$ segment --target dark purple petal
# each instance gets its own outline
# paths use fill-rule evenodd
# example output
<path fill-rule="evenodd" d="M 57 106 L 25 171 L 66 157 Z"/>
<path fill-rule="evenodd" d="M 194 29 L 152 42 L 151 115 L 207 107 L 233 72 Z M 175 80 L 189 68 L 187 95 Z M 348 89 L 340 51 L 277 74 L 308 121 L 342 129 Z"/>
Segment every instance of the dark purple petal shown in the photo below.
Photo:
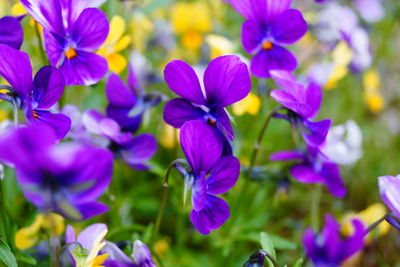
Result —
<path fill-rule="evenodd" d="M 146 161 L 150 159 L 157 151 L 157 142 L 153 135 L 149 134 L 142 134 L 132 138 L 129 142 L 128 142 L 121 145 L 121 149 L 120 153 L 121 153 L 124 160 L 132 167 L 138 170 L 145 170 L 149 168 L 146 164 Z"/>
<path fill-rule="evenodd" d="M 30 93 L 32 84 L 32 68 L 28 54 L 24 52 L 15 49 L 9 46 L 4 44 L 0 44 L 0 75 L 4 77 L 17 93 L 21 97 L 26 97 Z"/>
<path fill-rule="evenodd" d="M 21 46 L 23 41 L 23 30 L 21 25 L 18 19 L 11 17 L 4 17 L 0 19 L 0 43 L 8 45 L 18 50 Z"/>
<path fill-rule="evenodd" d="M 30 116 L 32 115 L 27 114 L 28 119 L 31 123 L 38 124 L 45 124 L 51 127 L 54 131 L 56 135 L 59 140 L 63 139 L 65 137 L 69 130 L 71 125 L 71 121 L 70 118 L 63 114 L 54 114 L 48 111 L 44 110 L 34 110 L 34 115 Z"/>
<path fill-rule="evenodd" d="M 167 64 L 164 70 L 164 77 L 167 84 L 173 92 L 182 97 L 192 102 L 200 105 L 205 103 L 205 99 L 200 85 L 199 80 L 195 72 L 191 66 L 185 62 L 180 60 L 174 60 Z"/>
<path fill-rule="evenodd" d="M 231 0 L 230 3 L 236 10 L 239 13 L 247 19 L 255 20 L 261 23 L 268 23 L 272 21 L 283 12 L 289 8 L 292 0 L 282 0 L 278 1 L 274 0 Z"/>
<path fill-rule="evenodd" d="M 106 212 L 109 210 L 108 206 L 102 203 L 97 201 L 93 201 L 93 202 L 86 203 L 78 205 L 77 208 L 81 216 L 81 218 L 79 218 L 69 217 L 68 214 L 63 214 L 63 215 L 72 220 L 79 220 L 79 221 L 88 219 L 89 218 L 93 217 Z"/>
<path fill-rule="evenodd" d="M 222 108 L 218 108 L 216 112 L 217 120 L 217 126 L 220 131 L 225 135 L 228 140 L 233 141 L 234 137 L 234 133 L 232 127 L 229 116 L 226 111 Z"/>
<path fill-rule="evenodd" d="M 180 133 L 180 140 L 183 151 L 195 175 L 200 175 L 201 171 L 208 173 L 211 168 L 220 157 L 222 153 L 222 144 L 219 137 L 209 125 L 202 121 L 198 120 L 194 120 L 185 123 L 182 127 Z"/>
<path fill-rule="evenodd" d="M 183 98 L 179 98 L 169 101 L 165 106 L 163 116 L 165 122 L 176 128 L 181 128 L 185 122 L 193 120 L 202 119 L 206 114 L 202 109 L 195 107 L 187 100 Z"/>
<path fill-rule="evenodd" d="M 307 131 L 302 130 L 302 135 L 306 142 L 308 144 L 312 146 L 317 146 L 323 143 L 324 142 L 329 131 L 331 124 L 331 120 L 329 119 L 325 119 L 327 120 L 323 120 L 316 122 L 312 122 L 308 120 L 304 120 L 304 124 L 307 129 Z"/>
<path fill-rule="evenodd" d="M 81 50 L 92 51 L 97 49 L 103 44 L 106 39 L 108 35 L 109 29 L 109 24 L 106 15 L 100 10 L 96 8 L 88 8 L 83 10 L 74 25 L 74 28 L 72 32 L 72 39 L 76 44 L 77 49 Z"/>
<path fill-rule="evenodd" d="M 62 96 L 64 89 L 65 82 L 63 77 L 60 71 L 53 67 L 49 66 L 45 66 L 40 69 L 35 76 L 33 83 L 33 90 L 32 95 L 33 101 L 35 101 L 37 105 L 35 108 L 42 109 L 46 109 L 52 107 L 58 100 Z"/>
<path fill-rule="evenodd" d="M 137 103 L 137 98 L 135 94 L 127 87 L 121 78 L 117 75 L 113 73 L 111 73 L 108 78 L 106 84 L 106 92 L 107 98 L 110 104 L 116 106 L 131 108 Z"/>
<path fill-rule="evenodd" d="M 301 12 L 297 10 L 293 9 L 287 10 L 277 17 L 277 19 L 273 21 L 271 28 L 271 34 L 274 38 L 274 40 L 280 44 L 286 44 L 284 45 L 292 44 L 299 40 L 307 31 L 307 23 L 304 19 Z"/>
<path fill-rule="evenodd" d="M 206 202 L 207 192 L 207 184 L 206 175 L 204 171 L 202 171 L 200 175 L 194 178 L 194 182 L 192 188 L 192 201 L 193 209 L 196 211 L 201 211 L 204 207 Z"/>
<path fill-rule="evenodd" d="M 310 166 L 306 164 L 296 164 L 291 168 L 290 173 L 296 180 L 302 183 L 312 184 L 315 183 L 322 183 L 326 180 L 322 176 L 314 171 L 311 166 Z"/>
<path fill-rule="evenodd" d="M 228 204 L 222 199 L 211 195 L 207 195 L 206 203 L 204 208 L 200 211 L 192 210 L 190 215 L 190 219 L 194 226 L 201 234 L 205 235 L 209 234 L 210 231 L 218 229 L 230 216 L 230 212 Z"/>
<path fill-rule="evenodd" d="M 260 24 L 253 20 L 248 20 L 243 23 L 242 28 L 242 42 L 244 49 L 247 53 L 252 54 L 260 47 L 265 37 L 265 32 L 261 24 Z"/>
<path fill-rule="evenodd" d="M 131 108 L 124 107 L 111 105 L 108 105 L 106 109 L 106 113 L 108 117 L 114 120 L 120 125 L 121 131 L 134 133 L 138 130 L 141 124 L 142 120 L 142 114 L 137 115 L 130 117 L 129 114 L 131 110 Z"/>
<path fill-rule="evenodd" d="M 286 70 L 290 71 L 294 70 L 297 66 L 297 62 L 295 56 L 288 50 L 278 45 L 274 45 L 271 50 L 260 50 L 253 58 L 251 62 L 251 66 L 250 68 L 253 75 L 260 78 L 269 78 L 270 76 L 269 70 Z"/>
<path fill-rule="evenodd" d="M 44 27 L 43 32 L 43 34 L 46 53 L 50 62 L 51 66 L 57 67 L 61 64 L 65 57 L 65 50 L 64 52 L 65 46 L 65 41 L 63 37 L 56 33 L 52 32 Z"/>
<path fill-rule="evenodd" d="M 345 188 L 341 177 L 339 168 L 336 164 L 328 162 L 325 162 L 320 170 L 320 174 L 324 177 L 325 177 L 325 181 L 324 183 L 328 188 L 332 195 L 333 195 L 340 198 L 345 196 L 346 194 L 346 188 Z"/>
<path fill-rule="evenodd" d="M 380 195 L 382 200 L 385 204 L 396 216 L 400 218 L 400 193 L 399 195 L 400 189 L 400 178 L 399 176 L 395 177 L 391 176 L 382 176 L 378 178 L 378 179 Z"/>
<path fill-rule="evenodd" d="M 66 85 L 92 85 L 100 81 L 104 77 L 108 70 L 108 65 L 106 60 L 102 57 L 94 53 L 86 52 L 82 50 L 76 50 L 78 56 L 69 60 L 65 58 L 63 63 L 60 68 L 63 74 L 66 81 Z"/>
<path fill-rule="evenodd" d="M 251 81 L 247 66 L 238 56 L 227 55 L 219 57 L 210 62 L 204 74 L 204 83 L 206 94 L 206 100 L 208 104 L 223 107 L 230 105 L 241 100 L 247 96 L 251 89 Z"/>
<path fill-rule="evenodd" d="M 363 222 L 359 220 L 355 219 L 352 222 L 354 230 L 354 232 L 351 236 L 344 240 L 342 246 L 340 258 L 342 263 L 344 261 L 353 255 L 364 247 L 364 237 L 366 233 L 365 230 Z"/>
<path fill-rule="evenodd" d="M 279 151 L 281 152 L 272 153 L 274 154 L 270 155 L 270 160 L 273 161 L 280 161 L 299 160 L 303 160 L 306 158 L 304 154 L 298 151 Z"/>
<path fill-rule="evenodd" d="M 91 250 L 95 241 L 99 236 L 101 234 L 105 231 L 107 230 L 107 226 L 105 224 L 97 223 L 89 226 L 82 231 L 78 236 L 76 241 L 81 244 L 83 248 L 87 249 L 89 251 Z"/>
<path fill-rule="evenodd" d="M 211 170 L 210 176 L 207 180 L 207 192 L 214 195 L 218 194 L 222 194 L 226 192 L 233 187 L 239 177 L 240 171 L 240 164 L 237 158 L 231 156 L 227 156 L 220 159 L 215 163 Z"/>

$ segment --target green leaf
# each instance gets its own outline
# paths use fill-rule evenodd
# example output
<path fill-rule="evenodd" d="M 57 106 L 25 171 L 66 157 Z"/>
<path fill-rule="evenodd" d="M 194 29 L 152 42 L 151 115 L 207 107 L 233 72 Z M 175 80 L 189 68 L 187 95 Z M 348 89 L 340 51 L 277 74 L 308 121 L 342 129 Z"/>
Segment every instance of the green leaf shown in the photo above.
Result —
<path fill-rule="evenodd" d="M 8 245 L 1 239 L 0 240 L 0 260 L 2 261 L 7 265 L 5 266 L 14 267 L 18 267 L 15 256 L 14 255 Z"/>
<path fill-rule="evenodd" d="M 260 235 L 260 242 L 263 250 L 264 250 L 269 253 L 269 254 L 275 258 L 276 258 L 276 253 L 274 247 L 274 245 L 271 239 L 267 233 L 265 232 L 261 232 Z"/>
<path fill-rule="evenodd" d="M 300 258 L 297 260 L 296 261 L 293 265 L 293 267 L 302 267 L 304 261 L 303 258 Z"/>
<path fill-rule="evenodd" d="M 19 262 L 26 263 L 32 265 L 37 265 L 37 262 L 35 258 L 31 256 L 26 254 L 21 253 L 16 255 L 18 263 Z"/>

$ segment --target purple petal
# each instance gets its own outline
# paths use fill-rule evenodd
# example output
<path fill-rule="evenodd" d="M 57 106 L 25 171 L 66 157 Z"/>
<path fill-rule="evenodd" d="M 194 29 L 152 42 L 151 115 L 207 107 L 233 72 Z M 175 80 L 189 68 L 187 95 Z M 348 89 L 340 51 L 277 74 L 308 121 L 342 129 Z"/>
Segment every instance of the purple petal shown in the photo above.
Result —
<path fill-rule="evenodd" d="M 108 263 L 106 262 L 111 260 L 114 261 L 118 263 L 122 263 L 133 264 L 132 260 L 116 245 L 114 243 L 107 241 L 105 246 L 101 251 L 102 254 L 108 254 L 108 256 L 104 265 L 105 266 L 109 267 Z M 117 266 L 119 265 L 114 265 Z"/>
<path fill-rule="evenodd" d="M 272 21 L 283 12 L 289 8 L 292 0 L 282 0 L 278 1 L 274 0 L 231 0 L 230 3 L 236 10 L 239 13 L 247 19 L 252 20 L 258 21 L 260 23 L 268 23 Z"/>
<path fill-rule="evenodd" d="M 278 43 L 287 45 L 292 44 L 299 40 L 307 31 L 307 23 L 304 19 L 301 12 L 297 10 L 293 9 L 289 9 L 282 13 L 272 24 L 271 29 L 272 33 L 271 33 L 274 38 Z"/>
<path fill-rule="evenodd" d="M 98 49 L 102 45 L 106 39 L 109 31 L 109 24 L 106 15 L 100 10 L 96 8 L 88 8 L 83 10 L 74 25 L 74 28 L 72 32 L 72 40 L 77 44 L 77 49 L 81 49 L 91 51 Z"/>
<path fill-rule="evenodd" d="M 272 50 L 262 50 L 256 54 L 253 58 L 251 62 L 251 66 L 250 68 L 253 75 L 260 78 L 269 78 L 270 76 L 269 70 L 286 70 L 290 71 L 294 70 L 297 66 L 297 62 L 295 56 L 288 50 L 278 45 L 274 45 Z"/>
<path fill-rule="evenodd" d="M 230 119 L 226 111 L 222 108 L 218 108 L 216 112 L 217 120 L 217 126 L 220 131 L 225 135 L 228 140 L 233 141 L 234 137 L 234 134 L 230 120 Z"/>
<path fill-rule="evenodd" d="M 94 134 L 101 135 L 102 133 L 102 131 L 100 127 L 100 122 L 106 117 L 98 111 L 96 110 L 87 110 L 82 116 L 82 121 L 86 129 L 90 132 Z"/>
<path fill-rule="evenodd" d="M 270 160 L 273 161 L 281 161 L 298 160 L 303 160 L 305 159 L 305 155 L 302 153 L 298 151 L 279 151 L 281 152 L 272 153 L 274 154 L 270 155 Z"/>
<path fill-rule="evenodd" d="M 214 132 L 212 128 L 204 122 L 199 120 L 186 122 L 182 127 L 180 133 L 180 140 L 183 151 L 195 175 L 199 175 L 203 171 L 208 173 L 211 168 L 220 157 L 222 153 L 222 144 L 218 135 Z"/>
<path fill-rule="evenodd" d="M 77 50 L 78 56 L 69 60 L 65 58 L 65 59 L 60 69 L 62 72 L 66 81 L 66 85 L 92 85 L 100 81 L 104 77 L 108 70 L 108 65 L 106 60 L 102 57 L 94 53 L 86 52 L 82 50 Z"/>
<path fill-rule="evenodd" d="M 142 134 L 132 138 L 129 142 L 122 145 L 123 149 L 121 152 L 123 159 L 132 167 L 138 170 L 145 170 L 149 168 L 146 164 L 146 161 L 150 159 L 156 153 L 157 149 L 157 142 L 153 135 L 149 134 Z"/>
<path fill-rule="evenodd" d="M 108 78 L 106 84 L 106 92 L 107 98 L 109 102 L 111 105 L 124 107 L 131 108 L 137 103 L 137 98 L 135 94 L 127 87 L 121 78 L 117 75 L 113 73 L 111 73 Z"/>
<path fill-rule="evenodd" d="M 61 0 L 61 4 L 63 19 L 64 20 L 67 27 L 68 28 L 76 22 L 80 15 L 84 10 L 86 8 L 91 7 L 95 7 L 90 4 L 90 2 L 95 2 L 92 0 Z"/>
<path fill-rule="evenodd" d="M 76 220 L 78 221 L 85 220 L 98 215 L 106 212 L 109 210 L 108 206 L 102 203 L 97 201 L 93 201 L 93 202 L 81 204 L 77 205 L 76 207 L 81 216 L 82 217 L 78 218 L 71 217 L 66 213 L 62 213 L 64 214 L 62 215 L 71 220 Z"/>
<path fill-rule="evenodd" d="M 164 70 L 164 77 L 167 84 L 173 92 L 182 97 L 188 100 L 193 103 L 201 105 L 205 103 L 205 99 L 203 94 L 201 88 L 198 78 L 195 72 L 191 66 L 185 62 L 180 60 L 174 60 L 167 64 Z"/>
<path fill-rule="evenodd" d="M 193 209 L 196 211 L 201 211 L 204 207 L 206 202 L 207 192 L 207 184 L 206 175 L 204 171 L 202 171 L 200 175 L 200 176 L 195 177 L 195 179 L 192 188 L 192 201 Z"/>
<path fill-rule="evenodd" d="M 78 235 L 77 240 L 82 246 L 84 248 L 88 250 L 89 251 L 91 250 L 95 240 L 97 239 L 100 234 L 106 230 L 107 230 L 107 226 L 104 224 L 98 223 L 90 225 L 86 228 Z"/>
<path fill-rule="evenodd" d="M 21 46 L 23 41 L 23 30 L 21 25 L 18 19 L 11 17 L 4 17 L 0 19 L 0 43 L 8 45 L 18 50 Z"/>
<path fill-rule="evenodd" d="M 302 116 L 305 114 L 310 114 L 311 110 L 311 107 L 305 103 L 299 102 L 299 100 L 297 99 L 291 94 L 283 90 L 272 90 L 270 94 L 273 99 L 285 107 Z"/>
<path fill-rule="evenodd" d="M 141 124 L 142 120 L 142 114 L 139 114 L 135 116 L 130 117 L 129 114 L 131 110 L 131 108 L 124 107 L 111 105 L 108 105 L 106 109 L 106 113 L 108 117 L 113 119 L 114 120 L 120 125 L 121 129 L 121 131 L 134 133 L 138 130 Z"/>
<path fill-rule="evenodd" d="M 194 226 L 201 234 L 205 235 L 209 234 L 210 231 L 218 229 L 230 216 L 230 212 L 228 204 L 222 199 L 211 195 L 207 195 L 207 198 L 205 206 L 201 211 L 192 210 L 190 215 L 190 219 Z"/>
<path fill-rule="evenodd" d="M 50 62 L 52 66 L 56 67 L 60 66 L 59 65 L 65 57 L 65 50 L 64 52 L 65 41 L 63 37 L 58 34 L 51 31 L 45 28 L 43 30 L 43 34 L 46 53 Z"/>
<path fill-rule="evenodd" d="M 149 248 L 144 243 L 139 240 L 134 241 L 133 253 L 132 251 L 132 256 L 135 261 L 139 266 L 148 267 L 156 267 L 156 265 L 153 260 Z"/>
<path fill-rule="evenodd" d="M 128 73 L 128 78 L 127 78 L 129 86 L 133 91 L 134 89 L 136 93 L 140 93 L 141 91 L 141 87 L 138 78 L 137 78 L 135 73 L 133 64 L 129 64 Z"/>
<path fill-rule="evenodd" d="M 307 129 L 307 131 L 302 130 L 302 135 L 306 142 L 308 144 L 312 146 L 317 146 L 323 143 L 324 142 L 329 131 L 331 124 L 331 120 L 329 119 L 325 119 L 327 120 L 323 120 L 316 122 L 312 122 L 308 120 L 304 120 L 304 124 Z"/>
<path fill-rule="evenodd" d="M 260 24 L 253 20 L 248 20 L 243 23 L 242 28 L 242 42 L 244 49 L 247 53 L 252 54 L 259 48 L 262 43 L 265 36 L 265 32 L 261 24 Z"/>
<path fill-rule="evenodd" d="M 222 194 L 226 192 L 233 187 L 239 177 L 240 171 L 240 164 L 237 158 L 231 156 L 227 156 L 222 158 L 216 162 L 214 166 L 212 167 L 210 175 L 207 181 L 207 192 L 214 195 L 218 194 Z"/>
<path fill-rule="evenodd" d="M 396 216 L 400 218 L 400 193 L 399 195 L 400 189 L 400 177 L 386 176 L 382 176 L 378 178 L 378 179 L 380 195 L 382 200 L 386 205 Z"/>
<path fill-rule="evenodd" d="M 327 162 L 325 163 L 324 163 L 321 169 L 320 173 L 324 178 L 325 176 L 325 181 L 324 183 L 328 188 L 332 195 L 333 195 L 340 198 L 345 196 L 346 194 L 346 189 L 344 186 L 340 173 L 340 171 L 337 165 L 333 163 Z"/>
<path fill-rule="evenodd" d="M 73 242 L 77 241 L 76 240 L 75 232 L 73 227 L 71 225 L 67 225 L 65 233 L 65 243 L 67 244 Z"/>
<path fill-rule="evenodd" d="M 165 122 L 176 128 L 181 128 L 184 123 L 188 121 L 195 120 L 203 118 L 206 114 L 202 109 L 195 107 L 187 100 L 183 98 L 178 98 L 170 101 L 165 105 L 163 116 Z"/>
<path fill-rule="evenodd" d="M 210 62 L 204 74 L 204 83 L 206 94 L 206 99 L 208 104 L 214 104 L 223 107 L 230 105 L 241 100 L 247 96 L 251 89 L 251 81 L 247 66 L 238 56 L 227 55 L 219 57 Z"/>
<path fill-rule="evenodd" d="M 302 183 L 310 184 L 317 183 L 323 183 L 325 179 L 313 170 L 312 167 L 306 164 L 296 164 L 291 168 L 290 172 L 293 177 L 298 181 Z"/>
<path fill-rule="evenodd" d="M 38 124 L 45 124 L 51 127 L 54 131 L 56 135 L 59 140 L 63 139 L 65 137 L 69 130 L 71 125 L 71 121 L 70 118 L 63 114 L 54 114 L 48 111 L 44 110 L 35 110 L 35 115 L 30 116 L 28 113 L 28 119 L 31 123 Z"/>
<path fill-rule="evenodd" d="M 352 220 L 352 221 L 354 232 L 352 236 L 346 239 L 342 245 L 341 254 L 343 254 L 339 257 L 341 258 L 342 262 L 344 261 L 353 255 L 364 247 L 364 237 L 366 233 L 365 232 L 364 224 L 360 220 L 354 219 L 356 220 Z"/>
<path fill-rule="evenodd" d="M 0 44 L 0 75 L 4 77 L 17 93 L 20 97 L 26 97 L 30 93 L 32 82 L 32 68 L 28 54 L 24 52 L 15 49 L 9 46 L 4 44 Z"/>
<path fill-rule="evenodd" d="M 310 83 L 306 90 L 306 100 L 308 105 L 310 106 L 311 110 L 307 117 L 310 118 L 314 118 L 317 114 L 320 108 L 322 100 L 322 91 L 321 87 L 314 83 Z"/>
<path fill-rule="evenodd" d="M 40 69 L 35 76 L 33 83 L 33 93 L 32 97 L 36 104 L 38 109 L 46 109 L 52 107 L 58 100 L 62 96 L 64 89 L 65 82 L 63 77 L 60 71 L 53 67 L 49 66 L 45 66 Z"/>
<path fill-rule="evenodd" d="M 361 15 L 367 22 L 372 23 L 380 21 L 384 16 L 385 14 L 385 10 L 383 6 L 382 5 L 382 0 L 355 0 L 354 2 Z"/>

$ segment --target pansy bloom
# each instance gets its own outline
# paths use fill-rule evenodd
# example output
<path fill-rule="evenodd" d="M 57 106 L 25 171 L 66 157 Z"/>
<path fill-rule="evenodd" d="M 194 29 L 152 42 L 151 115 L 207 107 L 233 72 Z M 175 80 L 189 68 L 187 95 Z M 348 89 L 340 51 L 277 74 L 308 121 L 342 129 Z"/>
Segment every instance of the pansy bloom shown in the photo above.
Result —
<path fill-rule="evenodd" d="M 238 13 L 247 18 L 242 27 L 242 43 L 246 52 L 254 55 L 251 62 L 251 71 L 253 75 L 262 78 L 270 78 L 270 71 L 275 69 L 293 71 L 297 66 L 297 62 L 295 56 L 283 46 L 293 44 L 299 40 L 307 31 L 307 24 L 300 11 L 294 9 L 290 9 L 291 0 L 231 0 L 230 3 Z"/>
<path fill-rule="evenodd" d="M 64 75 L 67 85 L 91 85 L 96 83 L 104 77 L 108 69 L 107 61 L 102 57 L 94 53 L 103 43 L 106 39 L 109 31 L 109 24 L 105 14 L 100 10 L 96 8 L 89 8 L 89 0 L 68 0 L 64 1 L 54 0 L 43 1 L 39 0 L 21 0 L 28 13 L 39 23 L 43 26 L 44 41 L 48 57 L 52 66 L 59 68 Z"/>
<path fill-rule="evenodd" d="M 214 126 L 230 140 L 234 140 L 234 135 L 229 116 L 225 110 L 226 107 L 245 98 L 249 93 L 251 89 L 251 82 L 247 66 L 238 56 L 220 56 L 209 63 L 204 75 L 204 89 L 203 89 L 195 72 L 187 63 L 179 60 L 174 60 L 167 65 L 164 72 L 166 82 L 172 91 L 181 96 L 170 101 L 165 105 L 164 114 L 164 119 L 167 123 L 176 128 L 181 128 L 186 121 L 197 120 L 206 121 L 209 125 Z"/>
<path fill-rule="evenodd" d="M 328 159 L 317 147 L 312 147 L 308 146 L 306 151 L 283 151 L 274 153 L 269 157 L 273 161 L 285 161 L 294 160 L 299 162 L 291 166 L 290 174 L 299 182 L 308 184 L 321 183 L 325 185 L 334 196 L 339 197 L 343 197 L 346 193 L 340 173 L 339 167 Z"/>
<path fill-rule="evenodd" d="M 315 122 L 311 121 L 319 111 L 322 100 L 322 91 L 320 87 L 313 83 L 310 83 L 307 88 L 303 84 L 296 81 L 294 76 L 290 73 L 285 71 L 271 71 L 272 77 L 275 81 L 283 90 L 271 90 L 271 97 L 290 111 L 288 115 L 276 114 L 276 117 L 288 120 L 292 125 L 299 129 L 307 144 L 314 146 L 317 146 L 324 142 L 332 121 L 328 119 Z"/>
<path fill-rule="evenodd" d="M 111 180 L 112 174 L 112 154 L 108 151 L 103 149 L 85 145 L 71 144 L 54 145 L 56 138 L 51 128 L 43 125 L 35 125 L 23 128 L 19 128 L 1 135 L 0 140 L 0 160 L 15 167 L 18 181 L 26 198 L 40 210 L 56 212 L 71 220 L 83 220 L 107 211 L 108 207 L 97 200 L 107 188 Z"/>
<path fill-rule="evenodd" d="M 362 221 L 356 219 L 352 221 L 354 229 L 354 233 L 349 237 L 343 240 L 341 239 L 340 226 L 335 220 L 332 215 L 327 215 L 325 218 L 325 224 L 321 233 L 316 233 L 311 229 L 306 230 L 303 236 L 303 243 L 306 253 L 306 255 L 316 267 L 339 266 L 347 259 L 363 248 L 364 244 L 363 237 L 364 239 L 365 231 Z"/>
<path fill-rule="evenodd" d="M 15 18 L 6 16 L 0 19 L 0 44 L 6 44 L 18 50 L 21 46 L 23 41 L 23 30 L 18 18 Z"/>
<path fill-rule="evenodd" d="M 234 156 L 226 156 L 222 157 L 223 146 L 216 132 L 203 121 L 191 121 L 185 123 L 181 129 L 180 138 L 182 149 L 191 168 L 191 172 L 187 174 L 192 183 L 192 201 L 193 209 L 190 215 L 190 219 L 195 227 L 200 233 L 205 235 L 221 226 L 230 217 L 230 212 L 228 204 L 222 199 L 215 196 L 226 192 L 233 187 L 239 177 L 240 167 L 239 161 Z"/>
<path fill-rule="evenodd" d="M 379 188 L 380 193 L 381 197 L 382 200 L 389 209 L 400 219 L 400 175 L 399 175 L 395 177 L 393 176 L 382 176 L 378 178 Z"/>
<path fill-rule="evenodd" d="M 64 89 L 64 79 L 60 71 L 53 67 L 49 66 L 42 67 L 36 74 L 32 81 L 32 68 L 29 57 L 26 53 L 15 49 L 4 44 L 0 44 L 0 71 L 0 75 L 4 77 L 11 86 L 5 94 L 0 94 L 0 98 L 11 102 L 15 108 L 20 108 L 25 114 L 28 121 L 32 123 L 44 123 L 52 127 L 55 131 L 59 139 L 62 139 L 67 133 L 70 127 L 71 121 L 65 114 L 52 114 L 49 109 L 54 106 L 63 93 Z"/>

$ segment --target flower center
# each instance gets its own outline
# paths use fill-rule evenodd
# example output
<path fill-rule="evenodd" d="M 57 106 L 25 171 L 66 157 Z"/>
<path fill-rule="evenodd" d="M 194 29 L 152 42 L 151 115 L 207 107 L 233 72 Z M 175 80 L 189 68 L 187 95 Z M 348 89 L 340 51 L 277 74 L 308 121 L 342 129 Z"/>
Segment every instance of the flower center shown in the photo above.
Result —
<path fill-rule="evenodd" d="M 67 58 L 68 59 L 72 59 L 78 56 L 78 55 L 75 49 L 71 47 L 69 47 L 67 51 L 66 50 L 65 54 Z"/>
<path fill-rule="evenodd" d="M 262 48 L 265 50 L 269 50 L 273 49 L 273 43 L 270 41 L 266 41 L 262 44 Z"/>
<path fill-rule="evenodd" d="M 37 110 L 33 110 L 33 116 L 36 120 L 37 119 L 39 118 L 39 114 L 35 111 Z"/>
<path fill-rule="evenodd" d="M 215 119 L 209 118 L 208 117 L 207 123 L 213 126 L 215 126 L 217 122 Z"/>

